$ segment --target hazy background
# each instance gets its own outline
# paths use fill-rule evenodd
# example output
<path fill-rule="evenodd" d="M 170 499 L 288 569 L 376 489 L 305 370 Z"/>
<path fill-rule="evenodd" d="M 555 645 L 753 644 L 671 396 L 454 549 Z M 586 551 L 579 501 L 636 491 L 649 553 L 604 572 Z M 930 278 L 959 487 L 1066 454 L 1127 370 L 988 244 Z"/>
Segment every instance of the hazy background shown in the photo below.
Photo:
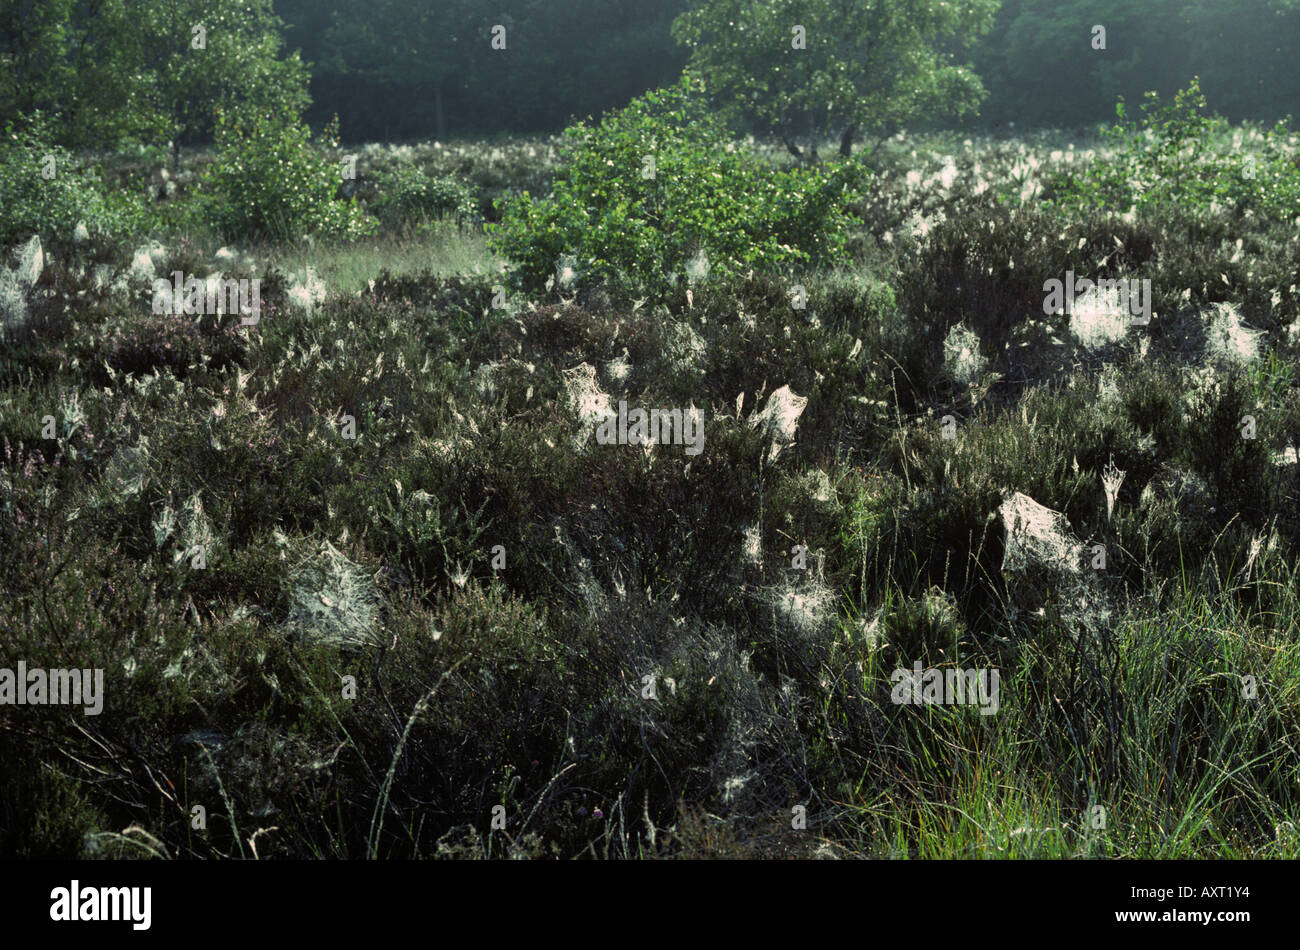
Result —
<path fill-rule="evenodd" d="M 669 35 L 673 18 L 691 6 L 690 0 L 277 0 L 275 8 L 286 24 L 286 45 L 312 64 L 312 124 L 339 114 L 344 140 L 438 136 L 436 92 L 441 77 L 445 135 L 556 131 L 569 120 L 620 106 L 639 93 L 672 81 L 686 63 L 688 52 Z M 995 129 L 1011 120 L 1021 126 L 1071 127 L 1112 118 L 1117 95 L 1135 102 L 1147 89 L 1170 95 L 1199 73 L 1210 106 L 1231 119 L 1272 119 L 1294 111 L 1300 99 L 1300 2 L 1282 0 L 1004 0 L 992 28 L 969 57 L 990 95 L 969 127 Z M 499 56 L 482 39 L 496 22 L 508 26 L 510 56 Z M 1066 44 L 1066 36 L 1087 37 L 1094 23 L 1107 27 L 1107 51 L 1093 51 L 1086 42 Z"/>
<path fill-rule="evenodd" d="M 692 0 L 263 0 L 250 0 L 243 15 L 249 38 L 244 51 L 270 37 L 283 41 L 277 54 L 300 53 L 310 72 L 310 123 L 318 129 L 337 113 L 344 142 L 556 132 L 572 119 L 599 114 L 674 80 L 688 60 L 688 50 L 673 39 L 670 26 Z M 989 92 L 979 116 L 961 120 L 967 128 L 1074 127 L 1113 117 L 1116 96 L 1135 101 L 1148 89 L 1169 95 L 1199 73 L 1210 106 L 1230 119 L 1272 119 L 1295 111 L 1300 85 L 1294 54 L 1300 47 L 1300 1 L 1290 0 L 1004 0 L 991 30 L 955 60 L 972 64 Z M 200 83 L 158 68 L 171 56 L 181 72 L 188 25 L 207 19 L 215 30 L 231 8 L 198 0 L 0 0 L 0 120 L 41 110 L 70 120 L 96 110 L 110 114 L 141 94 L 129 77 L 158 73 L 157 87 L 176 81 L 190 97 L 210 98 L 219 88 L 248 87 L 247 68 Z M 100 128 L 66 144 L 101 146 L 121 130 Z M 200 122 L 180 136 L 186 146 L 211 140 L 209 124 Z M 507 27 L 508 52 L 490 49 L 488 38 L 494 24 Z M 1107 50 L 1095 51 L 1087 41 L 1094 23 L 1107 27 Z M 166 90 L 153 89 L 144 98 L 166 98 Z"/>

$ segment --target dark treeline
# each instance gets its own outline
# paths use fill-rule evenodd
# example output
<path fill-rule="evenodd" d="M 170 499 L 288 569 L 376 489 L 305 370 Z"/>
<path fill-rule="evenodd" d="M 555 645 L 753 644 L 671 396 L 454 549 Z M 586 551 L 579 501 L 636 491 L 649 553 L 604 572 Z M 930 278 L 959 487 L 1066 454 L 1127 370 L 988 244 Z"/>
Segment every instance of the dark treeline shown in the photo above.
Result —
<path fill-rule="evenodd" d="M 345 139 L 355 141 L 554 131 L 571 120 L 623 105 L 647 89 L 669 84 L 679 75 L 689 56 L 669 35 L 673 19 L 690 5 L 690 0 L 327 0 L 277 0 L 275 8 L 286 24 L 286 45 L 312 64 L 310 121 L 316 126 L 337 112 Z M 505 26 L 504 51 L 490 46 L 493 26 Z"/>
<path fill-rule="evenodd" d="M 276 0 L 276 11 L 287 21 L 286 45 L 312 64 L 313 124 L 339 113 L 345 138 L 352 140 L 547 131 L 561 128 L 568 120 L 619 106 L 644 90 L 670 82 L 686 63 L 686 52 L 670 38 L 673 17 L 693 4 L 686 0 Z M 1117 96 L 1135 102 L 1149 89 L 1169 96 L 1198 74 L 1212 108 L 1233 119 L 1271 120 L 1296 111 L 1300 98 L 1300 70 L 1293 59 L 1300 48 L 1300 1 L 1279 0 L 1003 0 L 994 28 L 978 42 L 970 58 L 990 95 L 970 127 L 1074 126 L 1112 118 Z M 493 24 L 507 26 L 507 51 L 494 51 L 488 46 Z M 1105 26 L 1105 49 L 1094 49 L 1093 27 Z"/>
<path fill-rule="evenodd" d="M 971 59 L 990 94 L 981 111 L 981 123 L 1064 127 L 1112 118 L 1117 97 L 1136 103 L 1148 89 L 1168 97 L 1198 75 L 1211 109 L 1233 120 L 1274 120 L 1288 114 L 1300 116 L 1300 70 L 1295 59 L 1300 47 L 1300 3 L 1295 0 L 1003 0 L 994 29 L 978 42 Z M 1093 50 L 1092 32 L 1095 25 L 1105 26 L 1106 50 Z"/>
<path fill-rule="evenodd" d="M 647 89 L 671 81 L 686 62 L 685 52 L 668 34 L 672 21 L 692 0 L 358 0 L 277 0 L 276 9 L 287 23 L 286 44 L 312 63 L 312 122 L 340 114 L 344 138 L 355 140 L 556 130 L 569 120 L 621 105 Z M 1112 117 L 1118 95 L 1135 102 L 1148 89 L 1171 95 L 1198 74 L 1211 106 L 1231 119 L 1271 120 L 1296 111 L 1300 101 L 1300 2 L 1287 0 L 1003 0 L 994 28 L 976 44 L 972 61 L 990 95 L 971 127 L 1075 126 Z M 507 53 L 489 48 L 490 29 L 497 22 L 507 27 Z M 1093 26 L 1105 26 L 1105 49 L 1094 49 Z"/>
<path fill-rule="evenodd" d="M 672 37 L 673 20 L 700 0 L 101 0 L 0 0 L 0 121 L 41 111 L 53 119 L 65 145 L 101 147 L 132 141 L 197 143 L 209 141 L 219 107 L 301 102 L 310 91 L 309 122 L 318 129 L 337 113 L 344 141 L 462 138 L 557 131 L 576 118 L 598 115 L 650 89 L 671 84 L 689 60 L 689 51 Z M 1300 72 L 1292 58 L 1300 47 L 1300 0 L 1003 0 L 990 30 L 951 60 L 971 63 L 988 93 L 978 114 L 961 120 L 969 128 L 1074 127 L 1112 118 L 1117 96 L 1134 102 L 1150 89 L 1166 97 L 1198 75 L 1211 109 L 1233 119 L 1272 120 L 1298 111 Z M 803 0 L 769 0 L 778 22 L 798 22 Z M 195 56 L 193 34 L 202 23 L 211 37 L 211 55 Z M 854 47 L 851 38 L 808 36 L 809 50 L 822 41 Z M 870 0 L 843 0 L 851 11 Z M 934 123 L 955 121 L 936 113 Z"/>

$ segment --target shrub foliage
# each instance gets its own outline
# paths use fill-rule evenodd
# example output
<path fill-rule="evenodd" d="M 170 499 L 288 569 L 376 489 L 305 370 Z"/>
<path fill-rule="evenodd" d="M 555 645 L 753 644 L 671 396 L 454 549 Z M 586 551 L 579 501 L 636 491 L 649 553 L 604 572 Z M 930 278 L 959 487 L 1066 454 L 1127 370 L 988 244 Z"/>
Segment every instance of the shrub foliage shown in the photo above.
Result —
<path fill-rule="evenodd" d="M 538 199 L 527 192 L 504 199 L 502 223 L 490 229 L 494 248 L 515 262 L 522 284 L 538 288 L 554 273 L 560 258 L 571 257 L 579 279 L 661 292 L 703 273 L 727 277 L 750 271 L 772 271 L 828 262 L 843 251 L 851 220 L 844 207 L 862 185 L 865 174 L 860 164 L 850 162 L 816 167 L 777 168 L 732 142 L 705 102 L 699 82 L 685 78 L 674 87 L 648 94 L 592 126 L 581 122 L 567 130 L 564 161 L 549 196 Z"/>

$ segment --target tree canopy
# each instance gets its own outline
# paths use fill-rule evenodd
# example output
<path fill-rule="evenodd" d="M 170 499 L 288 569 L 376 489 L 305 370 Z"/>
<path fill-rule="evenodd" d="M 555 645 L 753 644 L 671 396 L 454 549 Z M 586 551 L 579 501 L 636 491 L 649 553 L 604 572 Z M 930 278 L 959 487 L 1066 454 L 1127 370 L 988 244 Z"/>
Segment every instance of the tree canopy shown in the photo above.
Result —
<path fill-rule="evenodd" d="M 296 54 L 281 58 L 283 24 L 274 13 L 271 0 L 101 0 L 90 4 L 74 0 L 0 0 L 0 114 L 18 115 L 40 110 L 59 116 L 58 132 L 64 145 L 105 147 L 128 141 L 179 144 L 210 132 L 217 112 L 232 106 L 262 107 L 273 103 L 300 109 L 307 101 L 307 71 Z"/>
<path fill-rule="evenodd" d="M 970 113 L 983 96 L 983 85 L 971 69 L 956 62 L 954 53 L 990 28 L 998 0 L 771 0 L 703 0 L 673 23 L 674 36 L 691 50 L 690 66 L 725 104 L 782 138 L 792 153 L 800 154 L 795 140 L 804 137 L 814 141 L 831 133 L 841 136 L 841 152 L 847 154 L 859 130 L 887 135 L 912 119 Z"/>

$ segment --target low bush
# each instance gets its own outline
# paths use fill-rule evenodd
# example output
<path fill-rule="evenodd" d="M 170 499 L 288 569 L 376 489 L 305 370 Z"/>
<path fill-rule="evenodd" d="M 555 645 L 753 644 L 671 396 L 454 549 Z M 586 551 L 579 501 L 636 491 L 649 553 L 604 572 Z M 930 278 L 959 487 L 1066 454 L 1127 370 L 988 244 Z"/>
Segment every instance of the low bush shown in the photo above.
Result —
<path fill-rule="evenodd" d="M 376 178 L 377 197 L 371 204 L 371 209 L 385 225 L 392 225 L 403 221 L 414 220 L 421 224 L 450 215 L 461 221 L 476 216 L 477 202 L 473 191 L 461 181 L 451 176 L 434 177 L 417 167 L 402 166 L 390 171 L 380 173 Z"/>
<path fill-rule="evenodd" d="M 308 127 L 292 112 L 259 112 L 246 114 L 226 112 L 219 115 L 215 130 L 216 160 L 208 173 L 208 209 L 226 240 L 296 240 L 309 234 L 355 238 L 374 232 L 375 224 L 354 200 L 334 200 L 340 179 L 340 164 L 321 152 L 319 147 L 337 148 L 337 127 L 329 127 L 320 141 L 313 145 Z"/>
<path fill-rule="evenodd" d="M 1226 120 L 1207 113 L 1207 103 L 1195 78 L 1170 104 L 1162 104 L 1157 94 L 1148 92 L 1139 121 L 1130 120 L 1123 101 L 1117 105 L 1118 122 L 1104 133 L 1113 153 L 1088 166 L 1079 174 L 1063 177 L 1056 182 L 1056 204 L 1067 210 L 1087 212 L 1107 209 L 1120 213 L 1133 209 L 1141 213 L 1160 206 L 1175 205 L 1187 210 L 1204 211 L 1217 207 L 1292 219 L 1300 210 L 1300 167 L 1296 162 L 1296 137 L 1289 132 L 1286 119 L 1263 131 L 1248 129 L 1229 136 Z"/>
<path fill-rule="evenodd" d="M 695 81 L 685 77 L 677 86 L 648 94 L 606 117 L 595 128 L 581 122 L 569 129 L 563 162 L 550 195 L 542 199 L 526 192 L 504 200 L 502 223 L 490 227 L 493 248 L 516 263 L 516 276 L 526 288 L 539 289 L 561 269 L 556 283 L 608 283 L 630 291 L 662 292 L 712 276 L 738 275 L 750 270 L 781 270 L 835 259 L 844 250 L 850 220 L 844 208 L 860 187 L 866 172 L 860 163 L 848 162 L 815 167 L 775 168 L 745 148 L 725 144 L 728 134 L 709 110 Z"/>
<path fill-rule="evenodd" d="M 111 241 L 128 239 L 144 225 L 144 204 L 134 194 L 106 189 L 98 172 L 63 147 L 54 145 L 49 121 L 38 114 L 21 126 L 8 123 L 0 140 L 0 248 L 37 234 L 47 245 L 66 246 L 73 242 L 79 223 L 87 229 L 87 237 L 98 237 Z"/>

